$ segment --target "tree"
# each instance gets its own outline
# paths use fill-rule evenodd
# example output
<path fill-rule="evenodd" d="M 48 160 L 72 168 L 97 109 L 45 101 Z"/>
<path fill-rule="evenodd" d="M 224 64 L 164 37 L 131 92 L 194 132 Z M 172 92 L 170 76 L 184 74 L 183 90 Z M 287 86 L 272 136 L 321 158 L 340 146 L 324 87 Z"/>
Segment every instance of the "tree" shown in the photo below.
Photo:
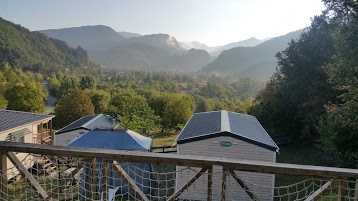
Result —
<path fill-rule="evenodd" d="M 148 135 L 153 132 L 160 130 L 160 117 L 154 114 L 154 111 L 151 109 L 143 96 L 137 94 L 135 91 L 126 89 L 127 90 L 120 90 L 113 95 L 111 102 L 112 108 L 110 113 L 115 115 L 119 118 L 120 124 L 122 127 L 130 129 L 144 135 Z"/>
<path fill-rule="evenodd" d="M 252 111 L 260 111 L 260 114 L 254 114 L 270 132 L 279 135 L 286 135 L 290 134 L 297 142 L 300 140 L 310 140 L 314 141 L 317 137 L 315 126 L 319 119 L 325 112 L 324 105 L 329 102 L 336 102 L 337 93 L 332 86 L 327 80 L 328 74 L 323 70 L 322 66 L 331 61 L 334 51 L 334 44 L 332 36 L 332 25 L 327 22 L 324 16 L 315 17 L 309 30 L 302 34 L 300 38 L 296 41 L 292 40 L 287 49 L 277 54 L 278 64 L 277 72 L 271 78 L 266 87 L 255 100 L 259 103 L 253 107 L 259 107 L 259 110 L 249 110 Z"/>
<path fill-rule="evenodd" d="M 19 84 L 12 87 L 5 92 L 5 98 L 8 102 L 7 107 L 7 109 L 12 110 L 41 113 L 45 111 L 44 101 L 46 97 L 46 96 L 35 84 L 31 83 L 26 83 L 26 85 Z"/>
<path fill-rule="evenodd" d="M 172 96 L 168 101 L 165 106 L 163 117 L 163 127 L 168 129 L 175 128 L 173 129 L 178 129 L 180 130 L 186 123 L 189 119 L 193 113 L 195 108 L 195 101 L 186 96 L 180 97 L 182 96 Z"/>
<path fill-rule="evenodd" d="M 358 17 L 357 13 L 358 9 L 358 3 L 348 0 L 346 1 L 325 1 L 331 3 L 330 10 L 335 12 L 334 18 L 330 18 L 330 23 L 335 24 L 334 38 L 336 50 L 332 62 L 326 65 L 325 68 L 329 76 L 329 80 L 340 93 L 339 97 L 341 100 L 340 102 L 332 103 L 326 105 L 327 114 L 321 118 L 317 128 L 320 137 L 319 144 L 325 151 L 338 157 L 341 161 L 340 165 L 352 168 L 357 168 L 358 160 L 358 73 L 357 65 L 358 61 Z"/>
<path fill-rule="evenodd" d="M 102 113 L 107 110 L 108 106 L 109 106 L 110 98 L 110 93 L 106 91 L 102 90 L 87 90 L 86 92 L 87 94 L 90 98 L 93 105 L 94 105 L 96 115 L 97 114 Z"/>
<path fill-rule="evenodd" d="M 66 91 L 70 89 L 73 89 L 78 87 L 78 79 L 76 77 L 72 77 L 68 76 L 65 75 L 61 80 L 60 83 L 59 92 L 60 96 Z"/>
<path fill-rule="evenodd" d="M 92 76 L 85 76 L 81 78 L 80 83 L 80 87 L 82 90 L 87 89 L 96 89 L 97 82 L 95 78 Z"/>
<path fill-rule="evenodd" d="M 61 127 L 65 126 L 82 117 L 88 115 L 94 114 L 94 107 L 90 99 L 86 94 L 85 92 L 79 89 L 70 89 L 63 94 L 61 98 L 58 102 L 55 108 L 55 113 L 58 124 Z"/>

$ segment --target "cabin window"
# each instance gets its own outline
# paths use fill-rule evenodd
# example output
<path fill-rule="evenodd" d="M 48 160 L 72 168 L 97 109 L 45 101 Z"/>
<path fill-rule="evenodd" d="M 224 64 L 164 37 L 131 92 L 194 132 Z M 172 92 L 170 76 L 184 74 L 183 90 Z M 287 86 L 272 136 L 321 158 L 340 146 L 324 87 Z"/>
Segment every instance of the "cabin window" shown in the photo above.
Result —
<path fill-rule="evenodd" d="M 80 131 L 79 134 L 85 134 L 85 132 L 84 131 Z"/>

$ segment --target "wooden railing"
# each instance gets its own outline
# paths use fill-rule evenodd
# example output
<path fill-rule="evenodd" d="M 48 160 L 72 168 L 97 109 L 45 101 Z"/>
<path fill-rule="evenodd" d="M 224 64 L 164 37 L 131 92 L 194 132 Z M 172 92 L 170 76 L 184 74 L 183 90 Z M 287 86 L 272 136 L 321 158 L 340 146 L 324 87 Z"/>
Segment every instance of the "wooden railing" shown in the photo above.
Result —
<path fill-rule="evenodd" d="M 11 162 L 17 165 L 19 170 L 31 185 L 35 187 L 34 189 L 40 193 L 44 199 L 50 197 L 51 193 L 45 191 L 36 182 L 21 164 L 21 162 L 16 160 L 16 156 L 11 152 L 21 152 L 44 156 L 80 158 L 89 161 L 94 161 L 99 157 L 103 158 L 103 161 L 110 161 L 114 165 L 115 169 L 136 193 L 140 200 L 148 200 L 138 188 L 135 184 L 133 180 L 128 177 L 120 165 L 115 161 L 135 162 L 155 164 L 165 164 L 169 165 L 185 166 L 194 168 L 198 168 L 197 174 L 188 179 L 187 183 L 180 188 L 177 188 L 175 192 L 167 200 L 174 200 L 202 175 L 203 173 L 213 171 L 212 166 L 219 166 L 226 170 L 228 175 L 232 175 L 233 177 L 253 200 L 256 200 L 254 195 L 243 184 L 239 176 L 236 175 L 235 171 L 240 171 L 283 175 L 304 176 L 327 179 L 330 183 L 324 185 L 331 185 L 334 181 L 344 179 L 350 179 L 353 181 L 358 178 L 358 170 L 354 169 L 301 165 L 243 160 L 224 158 L 187 155 L 167 154 L 143 152 L 127 151 L 86 148 L 79 148 L 47 145 L 43 144 L 30 144 L 7 142 L 0 142 L 0 151 L 1 157 L 0 172 L 5 175 L 6 169 L 6 158 L 10 158 Z M 310 199 L 317 200 L 313 195 L 321 196 L 326 186 L 322 186 L 316 193 L 311 195 Z M 355 184 L 355 194 L 358 195 L 358 184 Z M 340 192 L 341 200 L 344 200 L 344 191 Z M 7 177 L 2 177 L 2 188 L 4 188 L 5 178 Z M 358 200 L 355 196 L 353 200 Z M 223 190 L 225 187 L 223 182 Z M 220 199 L 225 200 L 225 197 Z"/>

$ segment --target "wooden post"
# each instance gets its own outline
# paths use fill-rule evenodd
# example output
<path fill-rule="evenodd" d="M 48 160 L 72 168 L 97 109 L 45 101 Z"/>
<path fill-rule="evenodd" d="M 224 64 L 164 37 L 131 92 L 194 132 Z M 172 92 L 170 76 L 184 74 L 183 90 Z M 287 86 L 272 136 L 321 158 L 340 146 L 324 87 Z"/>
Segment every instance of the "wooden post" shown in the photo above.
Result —
<path fill-rule="evenodd" d="M 344 180 L 340 180 L 339 184 L 338 195 L 337 201 L 344 201 L 344 199 L 346 187 L 347 182 Z"/>
<path fill-rule="evenodd" d="M 40 126 L 40 130 L 38 131 L 40 135 L 40 144 L 42 144 L 43 136 L 43 124 L 41 121 Z"/>
<path fill-rule="evenodd" d="M 109 165 L 107 161 L 104 161 L 103 164 L 103 172 L 102 176 L 103 174 L 102 182 L 103 180 L 102 187 L 103 197 L 103 201 L 108 201 L 108 189 L 109 191 L 108 184 L 108 177 Z"/>
<path fill-rule="evenodd" d="M 211 166 L 208 170 L 208 182 L 207 197 L 207 201 L 212 201 L 212 182 L 213 184 L 212 178 L 213 166 Z"/>
<path fill-rule="evenodd" d="M 92 159 L 91 167 L 90 172 L 90 200 L 95 200 L 96 180 L 96 157 Z"/>
<path fill-rule="evenodd" d="M 222 179 L 222 191 L 221 200 L 224 201 L 226 200 L 226 189 L 227 185 L 226 185 L 227 169 L 225 168 L 223 168 Z"/>
<path fill-rule="evenodd" d="M 1 185 L 0 190 L 1 190 L 0 194 L 0 198 L 2 201 L 6 201 L 8 200 L 7 195 L 7 187 L 8 183 L 7 176 L 7 158 L 4 152 L 0 152 L 0 185 Z"/>
<path fill-rule="evenodd" d="M 358 201 L 358 178 L 357 178 L 355 184 L 355 186 L 354 199 L 352 200 L 357 201 Z"/>
<path fill-rule="evenodd" d="M 53 146 L 55 142 L 53 141 L 55 140 L 53 131 L 52 130 L 52 120 L 49 120 L 49 122 L 50 126 L 49 124 L 50 129 L 51 143 Z"/>

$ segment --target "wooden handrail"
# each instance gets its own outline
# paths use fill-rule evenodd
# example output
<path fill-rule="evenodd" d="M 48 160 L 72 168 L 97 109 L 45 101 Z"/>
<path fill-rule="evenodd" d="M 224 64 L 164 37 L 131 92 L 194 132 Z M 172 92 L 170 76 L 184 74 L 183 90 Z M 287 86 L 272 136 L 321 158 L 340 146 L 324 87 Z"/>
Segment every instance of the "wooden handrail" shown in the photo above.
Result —
<path fill-rule="evenodd" d="M 358 169 L 335 168 L 331 167 L 313 166 L 266 162 L 213 157 L 188 155 L 168 154 L 155 153 L 135 151 L 125 151 L 104 149 L 84 148 L 79 148 L 62 146 L 58 146 L 39 144 L 8 142 L 0 141 L 0 152 L 19 152 L 57 156 L 78 157 L 102 157 L 107 160 L 113 160 L 131 162 L 154 163 L 196 167 L 205 167 L 213 165 L 219 165 L 229 169 L 236 170 L 254 172 L 288 175 L 309 176 L 328 178 L 346 178 L 351 177 L 358 178 Z"/>

